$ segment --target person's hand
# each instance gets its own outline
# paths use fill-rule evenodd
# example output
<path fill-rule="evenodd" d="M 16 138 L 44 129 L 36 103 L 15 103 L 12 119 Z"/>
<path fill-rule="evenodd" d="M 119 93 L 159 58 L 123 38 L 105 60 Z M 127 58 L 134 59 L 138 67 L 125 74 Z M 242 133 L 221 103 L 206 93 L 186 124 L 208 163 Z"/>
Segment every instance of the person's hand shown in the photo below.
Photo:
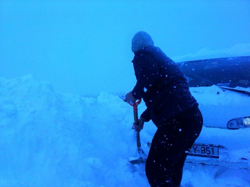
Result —
<path fill-rule="evenodd" d="M 133 95 L 132 92 L 132 91 L 128 93 L 127 93 L 125 97 L 125 102 L 126 102 L 132 105 L 135 104 L 136 100 Z"/>
<path fill-rule="evenodd" d="M 142 118 L 141 119 L 140 117 L 139 122 L 138 124 L 134 123 L 133 122 L 132 130 L 133 128 L 136 132 L 140 132 L 143 128 L 145 120 Z"/>

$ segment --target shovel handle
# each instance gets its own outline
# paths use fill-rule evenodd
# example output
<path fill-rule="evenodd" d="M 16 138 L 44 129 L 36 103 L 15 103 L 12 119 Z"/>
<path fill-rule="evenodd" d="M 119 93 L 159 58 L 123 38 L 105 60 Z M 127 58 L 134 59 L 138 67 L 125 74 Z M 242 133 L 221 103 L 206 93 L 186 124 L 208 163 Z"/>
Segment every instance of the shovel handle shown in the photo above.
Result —
<path fill-rule="evenodd" d="M 141 99 L 140 99 L 132 105 L 133 107 L 134 121 L 135 124 L 139 124 L 138 113 L 138 108 L 137 108 L 140 103 L 141 103 Z M 140 136 L 140 132 L 136 131 L 136 136 L 137 146 L 138 150 L 141 146 Z"/>
<path fill-rule="evenodd" d="M 140 135 L 140 132 L 136 132 L 136 136 L 137 146 L 138 150 L 141 146 Z"/>
<path fill-rule="evenodd" d="M 133 104 L 129 104 L 132 106 L 133 106 L 134 121 L 135 124 L 139 124 L 138 114 L 138 110 L 137 106 L 141 103 L 141 99 L 138 100 L 138 101 Z"/>

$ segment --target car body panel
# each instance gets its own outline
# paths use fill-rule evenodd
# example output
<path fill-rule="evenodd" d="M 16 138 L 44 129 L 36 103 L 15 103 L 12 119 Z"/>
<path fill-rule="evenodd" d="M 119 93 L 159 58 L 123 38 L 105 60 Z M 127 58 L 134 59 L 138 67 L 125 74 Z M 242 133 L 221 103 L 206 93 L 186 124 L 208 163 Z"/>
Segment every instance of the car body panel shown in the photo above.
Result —
<path fill-rule="evenodd" d="M 250 95 L 228 90 L 226 90 L 217 86 L 213 85 L 208 87 L 191 87 L 190 89 L 193 95 L 199 103 L 199 107 L 203 115 L 204 122 L 204 126 L 210 127 L 227 128 L 227 124 L 231 119 L 248 116 L 250 115 Z"/>
<path fill-rule="evenodd" d="M 199 103 L 199 107 L 203 115 L 204 126 L 200 135 L 193 146 L 197 149 L 197 145 L 204 145 L 203 149 L 208 148 L 209 152 L 213 146 L 219 149 L 218 157 L 206 156 L 199 154 L 194 156 L 191 152 L 187 158 L 186 163 L 193 164 L 212 165 L 240 169 L 250 169 L 250 128 L 246 128 L 234 130 L 228 129 L 227 125 L 230 120 L 250 116 L 250 56 L 244 57 L 235 57 L 190 61 L 179 63 L 180 67 L 189 82 L 190 90 Z"/>

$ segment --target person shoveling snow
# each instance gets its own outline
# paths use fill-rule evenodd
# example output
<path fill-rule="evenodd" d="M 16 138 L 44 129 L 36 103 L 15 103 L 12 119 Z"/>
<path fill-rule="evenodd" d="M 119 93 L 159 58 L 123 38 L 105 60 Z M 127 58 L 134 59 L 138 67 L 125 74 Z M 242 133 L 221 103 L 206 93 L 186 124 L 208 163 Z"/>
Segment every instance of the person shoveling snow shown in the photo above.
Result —
<path fill-rule="evenodd" d="M 148 181 L 151 187 L 176 187 L 180 186 L 183 168 L 188 152 L 200 133 L 203 125 L 203 119 L 196 100 L 191 94 L 186 79 L 175 63 L 162 52 L 160 48 L 154 46 L 154 42 L 149 34 L 141 30 L 140 32 L 136 33 L 132 40 L 132 50 L 134 54 L 133 64 L 137 81 L 135 86 L 132 91 L 126 94 L 125 101 L 133 105 L 142 97 L 147 107 L 147 108 L 141 115 L 137 123 L 134 123 L 133 128 L 139 133 L 143 128 L 144 122 L 153 121 L 157 128 L 157 130 L 153 138 L 152 143 L 146 162 L 146 166 L 145 170 Z"/>

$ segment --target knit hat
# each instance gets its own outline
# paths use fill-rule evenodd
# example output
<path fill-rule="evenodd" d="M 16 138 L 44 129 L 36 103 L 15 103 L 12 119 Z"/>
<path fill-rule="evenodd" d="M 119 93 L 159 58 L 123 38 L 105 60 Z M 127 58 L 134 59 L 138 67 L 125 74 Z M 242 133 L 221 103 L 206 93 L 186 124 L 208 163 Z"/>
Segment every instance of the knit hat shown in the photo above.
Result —
<path fill-rule="evenodd" d="M 132 40 L 132 50 L 133 52 L 137 52 L 145 47 L 150 46 L 154 46 L 154 43 L 150 35 L 147 33 L 143 31 L 139 31 L 141 32 L 137 32 L 134 36 Z"/>

